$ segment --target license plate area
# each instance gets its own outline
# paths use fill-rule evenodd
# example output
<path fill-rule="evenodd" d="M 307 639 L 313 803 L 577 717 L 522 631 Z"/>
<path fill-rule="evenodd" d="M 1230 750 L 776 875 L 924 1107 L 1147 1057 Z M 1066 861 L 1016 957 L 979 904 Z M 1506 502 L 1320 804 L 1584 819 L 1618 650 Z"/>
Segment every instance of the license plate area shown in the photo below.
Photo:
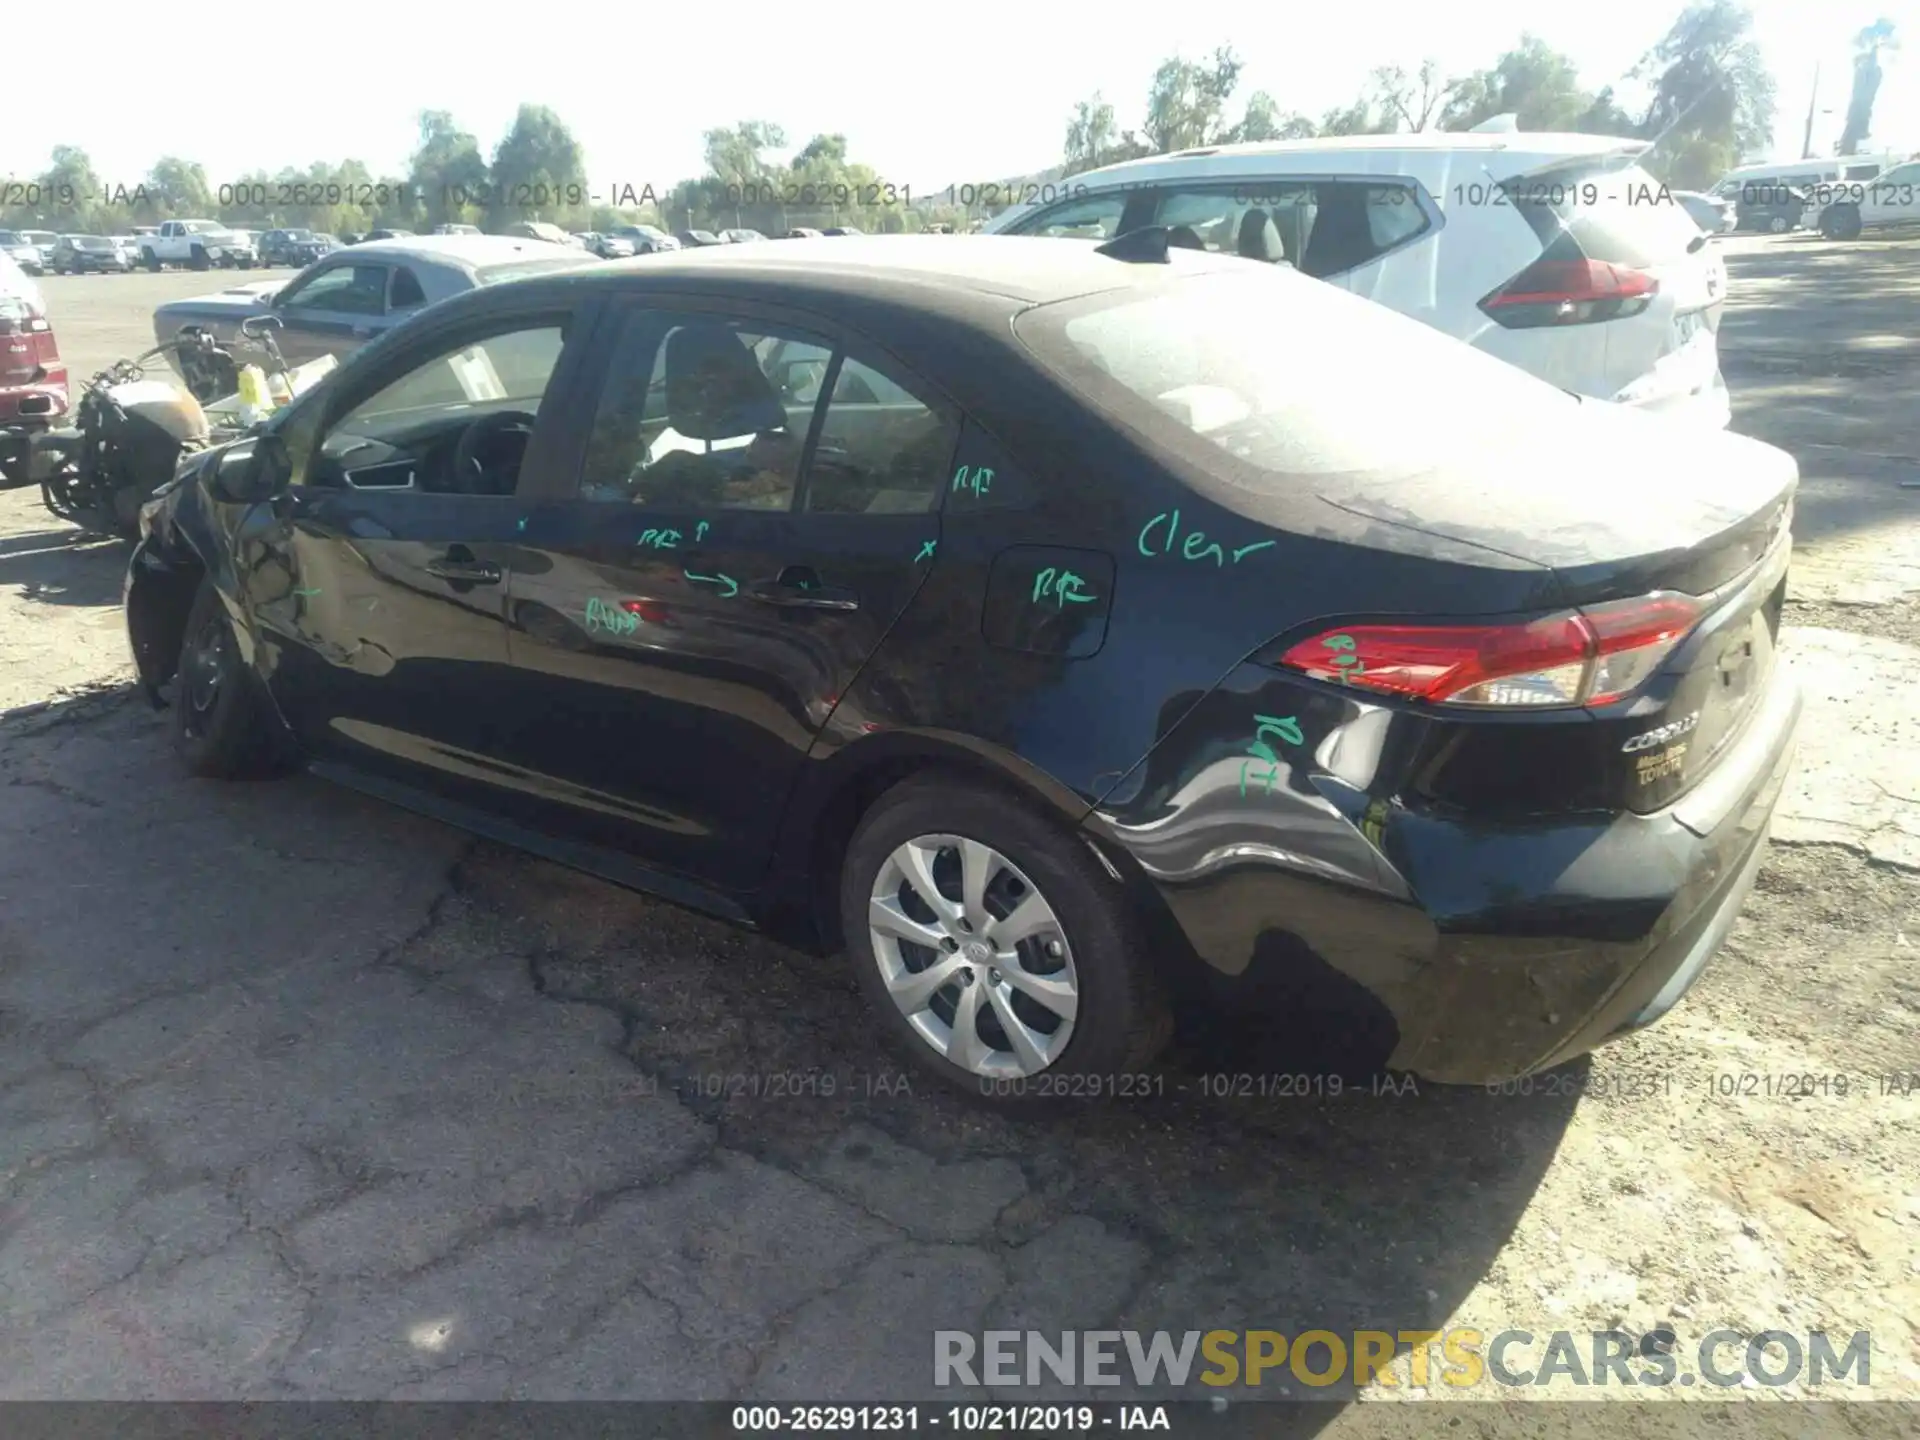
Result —
<path fill-rule="evenodd" d="M 1707 775 L 1740 734 L 1769 682 L 1776 660 L 1778 631 L 1785 590 L 1784 575 L 1764 598 L 1723 621 L 1696 658 L 1663 712 L 1663 723 L 1644 739 L 1632 738 L 1620 758 L 1628 762 L 1624 778 L 1631 810 L 1645 814 L 1666 806 Z"/>

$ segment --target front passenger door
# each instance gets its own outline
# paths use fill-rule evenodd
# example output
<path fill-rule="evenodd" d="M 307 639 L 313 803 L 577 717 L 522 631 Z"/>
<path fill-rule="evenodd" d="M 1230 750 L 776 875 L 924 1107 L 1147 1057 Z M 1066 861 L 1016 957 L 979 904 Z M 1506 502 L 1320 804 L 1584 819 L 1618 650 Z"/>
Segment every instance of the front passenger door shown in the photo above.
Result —
<path fill-rule="evenodd" d="M 237 542 L 244 599 L 260 640 L 262 675 L 306 750 L 318 760 L 483 806 L 498 780 L 488 759 L 503 747 L 501 709 L 508 650 L 503 616 L 524 508 L 516 493 L 565 471 L 576 448 L 551 411 L 573 353 L 571 306 L 444 326 L 391 354 L 379 368 L 332 394 L 315 392 L 316 410 L 296 406 L 282 426 L 295 473 L 281 494 L 249 511 Z"/>

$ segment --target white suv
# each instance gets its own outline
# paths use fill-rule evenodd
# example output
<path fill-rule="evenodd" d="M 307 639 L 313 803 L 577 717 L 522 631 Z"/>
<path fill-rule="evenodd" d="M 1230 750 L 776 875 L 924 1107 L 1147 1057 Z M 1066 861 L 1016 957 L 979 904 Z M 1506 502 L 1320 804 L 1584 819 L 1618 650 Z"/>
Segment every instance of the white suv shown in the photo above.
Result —
<path fill-rule="evenodd" d="M 1430 324 L 1570 391 L 1725 427 L 1731 410 L 1716 347 L 1727 284 L 1725 266 L 1676 197 L 1639 165 L 1648 143 L 1581 134 L 1471 132 L 1329 138 L 1213 147 L 1131 161 L 1056 181 L 1038 201 L 1000 215 L 987 232 L 1103 239 L 1150 226 L 1166 226 L 1173 242 L 1286 264 Z"/>

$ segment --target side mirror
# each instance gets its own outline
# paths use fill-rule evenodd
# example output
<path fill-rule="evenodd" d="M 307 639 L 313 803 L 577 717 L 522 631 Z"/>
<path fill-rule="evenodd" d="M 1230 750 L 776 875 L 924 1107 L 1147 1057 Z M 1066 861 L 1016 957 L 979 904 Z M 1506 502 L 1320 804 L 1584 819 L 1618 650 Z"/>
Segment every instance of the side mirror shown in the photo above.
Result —
<path fill-rule="evenodd" d="M 268 498 L 283 489 L 292 479 L 291 461 L 283 439 L 270 431 L 230 445 L 214 463 L 207 486 L 216 498 L 228 503 L 247 504 Z"/>

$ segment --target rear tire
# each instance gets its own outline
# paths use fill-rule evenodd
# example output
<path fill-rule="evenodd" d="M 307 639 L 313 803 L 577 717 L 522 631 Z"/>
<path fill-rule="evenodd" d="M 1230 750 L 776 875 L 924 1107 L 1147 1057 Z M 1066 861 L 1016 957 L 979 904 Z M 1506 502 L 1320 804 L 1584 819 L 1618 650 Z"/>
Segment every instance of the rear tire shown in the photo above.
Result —
<path fill-rule="evenodd" d="M 1079 837 L 996 791 L 944 779 L 910 780 L 887 792 L 862 819 L 843 859 L 839 908 L 849 954 L 873 1018 L 920 1072 L 946 1088 L 997 1108 L 1026 1108 L 1040 1103 L 1109 1097 L 1153 1060 L 1172 1035 L 1171 1014 L 1128 895 Z"/>
<path fill-rule="evenodd" d="M 160 273 L 163 268 L 163 263 L 155 252 L 150 250 L 144 253 L 143 260 L 148 270 L 153 273 Z"/>
<path fill-rule="evenodd" d="M 186 771 L 198 777 L 230 779 L 263 776 L 279 769 L 284 755 L 267 700 L 253 671 L 242 662 L 226 609 L 210 579 L 202 579 L 183 631 L 174 706 L 174 748 Z"/>

